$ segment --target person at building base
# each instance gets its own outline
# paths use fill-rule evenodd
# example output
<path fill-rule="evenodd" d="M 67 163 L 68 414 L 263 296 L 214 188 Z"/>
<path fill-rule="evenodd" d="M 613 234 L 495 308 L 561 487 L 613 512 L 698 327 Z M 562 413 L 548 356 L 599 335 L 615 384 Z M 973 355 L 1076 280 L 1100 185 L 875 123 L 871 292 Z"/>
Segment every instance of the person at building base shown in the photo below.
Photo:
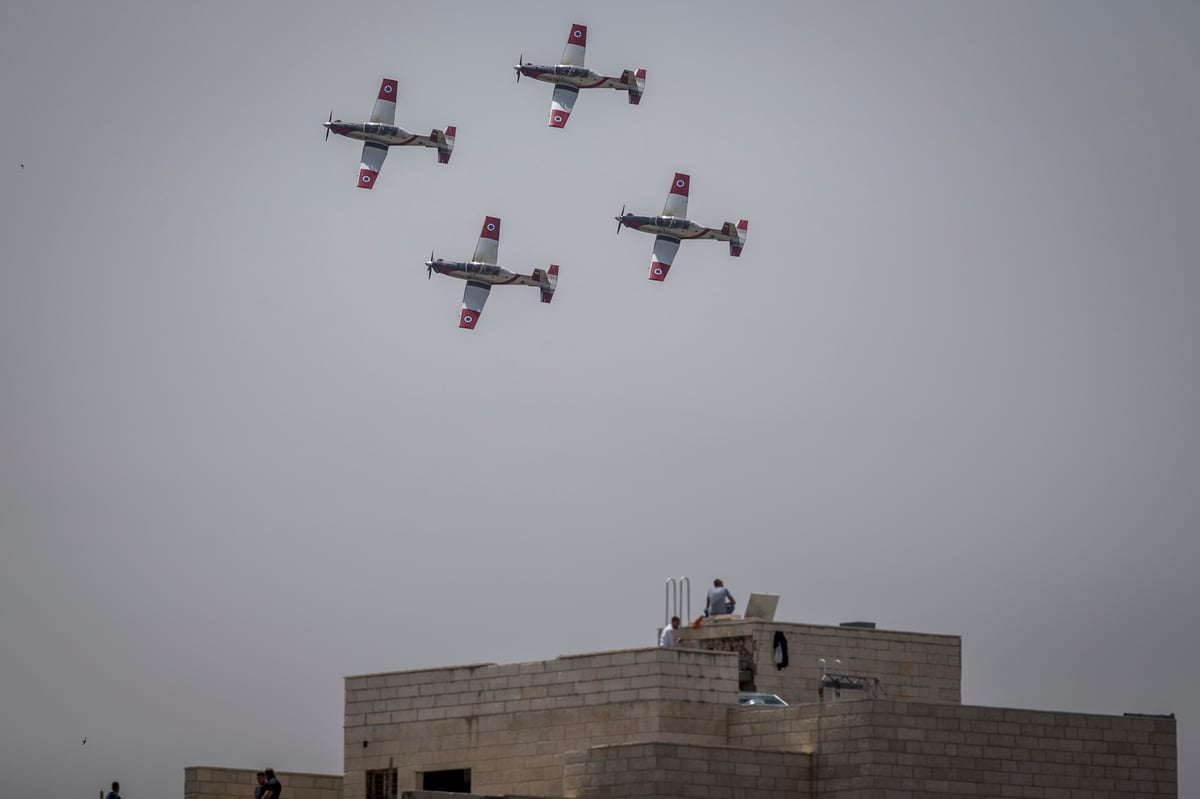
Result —
<path fill-rule="evenodd" d="M 268 768 L 263 771 L 266 779 L 260 799 L 279 799 L 282 788 L 281 784 L 272 768 Z"/>

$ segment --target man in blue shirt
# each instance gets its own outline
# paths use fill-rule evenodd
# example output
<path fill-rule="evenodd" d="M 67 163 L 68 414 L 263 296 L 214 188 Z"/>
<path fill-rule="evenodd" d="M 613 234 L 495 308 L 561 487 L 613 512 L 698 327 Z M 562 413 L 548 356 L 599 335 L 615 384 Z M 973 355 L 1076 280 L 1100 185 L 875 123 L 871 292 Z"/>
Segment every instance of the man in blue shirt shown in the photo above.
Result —
<path fill-rule="evenodd" d="M 705 615 L 711 616 L 727 614 L 733 612 L 736 601 L 730 592 L 725 588 L 722 579 L 714 579 L 713 587 L 708 590 Z"/>

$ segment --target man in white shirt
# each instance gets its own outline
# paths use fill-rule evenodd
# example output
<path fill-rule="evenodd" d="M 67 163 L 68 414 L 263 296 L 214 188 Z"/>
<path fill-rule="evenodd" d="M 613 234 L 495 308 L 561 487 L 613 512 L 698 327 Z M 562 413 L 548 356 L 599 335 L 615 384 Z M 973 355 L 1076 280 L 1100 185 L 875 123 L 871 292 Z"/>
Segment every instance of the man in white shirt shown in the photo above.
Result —
<path fill-rule="evenodd" d="M 660 638 L 660 647 L 674 647 L 680 645 L 680 637 L 678 631 L 681 621 L 677 615 L 671 618 L 669 626 L 663 628 Z"/>

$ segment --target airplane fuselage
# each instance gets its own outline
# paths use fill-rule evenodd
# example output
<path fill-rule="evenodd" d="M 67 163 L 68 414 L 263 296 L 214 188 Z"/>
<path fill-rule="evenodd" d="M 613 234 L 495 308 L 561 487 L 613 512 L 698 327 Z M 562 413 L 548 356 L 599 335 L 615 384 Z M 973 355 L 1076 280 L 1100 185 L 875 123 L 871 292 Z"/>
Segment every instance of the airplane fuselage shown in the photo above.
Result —
<path fill-rule="evenodd" d="M 718 234 L 722 231 L 702 226 L 687 219 L 663 216 L 643 216 L 631 214 L 627 214 L 617 219 L 623 226 L 646 233 L 666 236 L 677 239 L 712 238 L 714 233 Z"/>
<path fill-rule="evenodd" d="M 471 262 L 460 262 L 437 259 L 425 262 L 425 265 L 437 273 L 461 279 L 494 285 L 543 285 L 538 281 L 534 280 L 532 276 L 515 273 L 499 265 Z"/>
<path fill-rule="evenodd" d="M 605 76 L 585 67 L 565 65 L 545 65 L 523 64 L 516 68 L 521 75 L 549 83 L 562 84 L 578 88 L 602 88 L 629 89 L 630 85 L 618 77 Z"/>
<path fill-rule="evenodd" d="M 417 135 L 397 126 L 371 122 L 359 123 L 350 123 L 336 120 L 324 124 L 331 132 L 349 138 L 379 144 L 385 146 L 400 146 L 419 143 L 422 139 L 428 141 L 428 137 Z"/>

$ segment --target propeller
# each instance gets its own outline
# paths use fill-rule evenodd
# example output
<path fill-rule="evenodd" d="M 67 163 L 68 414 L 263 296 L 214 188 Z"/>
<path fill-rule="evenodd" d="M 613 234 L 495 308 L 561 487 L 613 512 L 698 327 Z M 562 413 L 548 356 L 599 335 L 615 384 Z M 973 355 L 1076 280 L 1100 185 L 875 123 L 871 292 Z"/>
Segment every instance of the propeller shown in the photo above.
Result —
<path fill-rule="evenodd" d="M 427 264 L 427 279 L 431 279 L 433 270 L 434 253 L 432 249 L 429 261 Z"/>
<path fill-rule="evenodd" d="M 514 67 L 516 74 L 516 81 L 518 84 L 521 76 L 521 66 L 523 63 L 523 52 L 519 57 L 518 62 L 518 66 Z"/>
<path fill-rule="evenodd" d="M 625 214 L 625 205 L 623 204 L 620 216 L 616 218 L 617 224 L 618 222 L 616 232 L 619 236 L 620 231 L 622 227 L 622 221 Z"/>
<path fill-rule="evenodd" d="M 331 110 L 326 128 L 325 139 L 327 142 L 330 134 L 330 130 L 329 123 L 332 123 L 332 110 Z"/>

